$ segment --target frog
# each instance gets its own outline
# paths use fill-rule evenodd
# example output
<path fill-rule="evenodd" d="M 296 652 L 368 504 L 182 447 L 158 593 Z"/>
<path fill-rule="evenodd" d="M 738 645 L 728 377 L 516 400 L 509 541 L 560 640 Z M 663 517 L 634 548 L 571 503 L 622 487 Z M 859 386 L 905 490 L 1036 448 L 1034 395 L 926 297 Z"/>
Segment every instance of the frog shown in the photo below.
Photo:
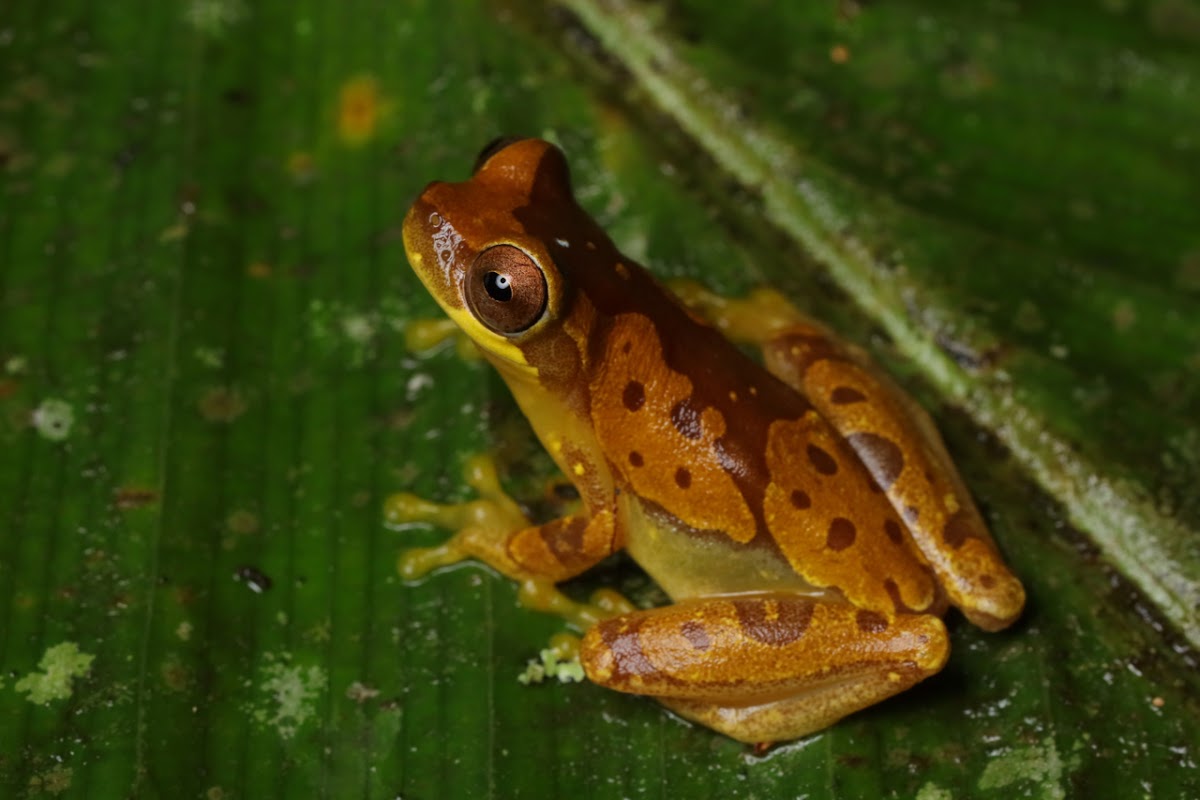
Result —
<path fill-rule="evenodd" d="M 541 139 L 503 139 L 484 148 L 465 182 L 432 182 L 417 196 L 402 224 L 408 262 L 437 304 L 502 377 L 538 439 L 578 494 L 578 508 L 544 523 L 533 523 L 503 489 L 489 459 L 469 460 L 467 479 L 481 499 L 446 506 L 409 494 L 398 495 L 389 513 L 394 522 L 426 521 L 459 529 L 444 545 L 405 552 L 400 569 L 410 579 L 465 559 L 478 560 L 517 582 L 523 604 L 565 617 L 583 632 L 577 654 L 588 680 L 605 688 L 654 698 L 677 716 L 759 747 L 814 734 L 939 672 L 948 661 L 951 643 L 943 618 L 952 606 L 985 631 L 1003 630 L 1020 617 L 1025 599 L 930 417 L 863 349 L 844 340 L 769 287 L 730 300 L 689 281 L 668 286 L 622 252 L 575 198 L 565 153 Z M 558 586 L 622 550 L 661 587 L 669 603 L 641 609 L 610 592 L 583 604 L 569 599 Z"/>

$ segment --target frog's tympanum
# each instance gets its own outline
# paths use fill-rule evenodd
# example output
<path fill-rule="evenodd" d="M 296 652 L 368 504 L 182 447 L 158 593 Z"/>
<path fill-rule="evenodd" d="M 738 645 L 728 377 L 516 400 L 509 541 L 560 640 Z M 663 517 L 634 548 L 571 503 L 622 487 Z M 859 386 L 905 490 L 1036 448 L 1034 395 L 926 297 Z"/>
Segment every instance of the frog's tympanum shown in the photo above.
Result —
<path fill-rule="evenodd" d="M 1024 605 L 1024 589 L 1006 566 L 928 416 L 859 351 L 767 290 L 733 302 L 685 284 L 674 294 L 621 252 L 573 198 L 564 154 L 544 140 L 509 140 L 487 148 L 465 183 L 431 183 L 414 203 L 404 223 L 404 242 L 413 268 L 438 303 L 502 375 L 542 443 L 581 495 L 579 512 L 539 525 L 529 523 L 479 463 L 472 482 L 492 499 L 451 508 L 409 498 L 396 516 L 461 525 L 450 543 L 408 556 L 407 575 L 472 556 L 520 582 L 525 603 L 561 613 L 586 629 L 579 656 L 589 679 L 612 689 L 655 697 L 677 714 L 748 743 L 794 739 L 904 690 L 943 668 L 950 650 L 941 615 L 953 604 L 974 624 L 992 632 L 1012 624 Z M 553 587 L 623 548 L 656 580 L 674 604 L 640 611 L 616 601 L 600 607 L 571 603 Z M 735 342 L 761 346 L 765 366 L 741 351 Z"/>

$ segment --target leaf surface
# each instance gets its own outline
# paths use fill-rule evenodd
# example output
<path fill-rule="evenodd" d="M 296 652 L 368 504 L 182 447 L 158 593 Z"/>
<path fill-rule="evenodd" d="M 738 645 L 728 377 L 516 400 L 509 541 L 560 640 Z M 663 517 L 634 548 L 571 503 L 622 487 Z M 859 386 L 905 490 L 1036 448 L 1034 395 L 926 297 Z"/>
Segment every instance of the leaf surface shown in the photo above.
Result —
<path fill-rule="evenodd" d="M 0 12 L 0 720 L 0 795 L 18 797 L 962 797 L 1185 797 L 1200 793 L 1196 635 L 1200 241 L 1200 63 L 1195 3 L 819 4 L 460 4 L 211 0 L 111 3 L 9 3 Z M 583 684 L 522 687 L 516 677 L 561 624 L 517 608 L 512 585 L 469 564 L 405 586 L 393 569 L 400 548 L 442 540 L 443 531 L 385 529 L 382 500 L 401 488 L 441 500 L 466 499 L 459 472 L 467 454 L 496 451 L 513 492 L 535 505 L 551 470 L 499 378 L 447 349 L 416 359 L 403 346 L 404 327 L 437 311 L 405 263 L 398 221 L 427 180 L 464 178 L 478 149 L 496 134 L 551 136 L 569 152 L 578 195 L 627 253 L 663 276 L 693 276 L 731 294 L 768 282 L 875 353 L 930 408 L 1031 600 L 1013 630 L 988 636 L 951 617 L 954 651 L 946 671 L 906 694 L 766 756 L 674 719 L 652 702 Z M 648 602 L 658 591 L 619 558 L 566 588 L 576 594 L 610 584 Z"/>

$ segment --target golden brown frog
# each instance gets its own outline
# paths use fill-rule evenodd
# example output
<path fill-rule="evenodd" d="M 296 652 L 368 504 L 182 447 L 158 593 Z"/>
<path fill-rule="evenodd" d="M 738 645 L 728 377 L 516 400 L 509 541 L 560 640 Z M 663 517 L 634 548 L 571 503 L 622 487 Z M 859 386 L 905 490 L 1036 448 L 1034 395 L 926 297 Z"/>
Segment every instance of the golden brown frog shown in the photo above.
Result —
<path fill-rule="evenodd" d="M 451 521 L 463 527 L 448 544 L 408 559 L 409 575 L 470 556 L 523 583 L 522 598 L 588 626 L 579 654 L 589 679 L 606 687 L 653 696 L 677 713 L 742 741 L 761 743 L 800 737 L 909 687 L 941 669 L 950 651 L 941 616 L 950 603 L 987 631 L 1009 626 L 1021 613 L 1025 592 L 1001 558 L 929 417 L 859 352 L 767 290 L 735 302 L 683 285 L 687 306 L 620 251 L 572 197 L 565 158 L 548 142 L 521 139 L 486 150 L 469 181 L 429 184 L 407 214 L 403 235 L 411 264 L 432 295 L 502 375 L 547 450 L 580 492 L 582 511 L 541 525 L 529 524 L 484 470 L 472 481 L 493 498 L 448 510 L 409 496 L 392 511 L 400 518 Z M 611 603 L 606 611 L 570 603 L 552 587 L 623 548 L 668 592 L 674 604 L 645 611 Z M 730 339 L 761 345 L 765 367 L 743 354 Z"/>

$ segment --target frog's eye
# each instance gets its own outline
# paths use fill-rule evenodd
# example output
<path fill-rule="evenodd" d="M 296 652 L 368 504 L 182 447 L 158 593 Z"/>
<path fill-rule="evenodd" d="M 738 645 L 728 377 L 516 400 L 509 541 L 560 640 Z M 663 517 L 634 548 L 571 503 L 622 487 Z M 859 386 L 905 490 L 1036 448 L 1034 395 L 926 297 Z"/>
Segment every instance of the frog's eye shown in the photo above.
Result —
<path fill-rule="evenodd" d="M 516 334 L 529 328 L 540 319 L 547 305 L 547 285 L 542 270 L 528 254 L 513 245 L 496 245 L 480 253 L 468 271 L 464 291 L 466 302 L 474 316 L 493 331 L 507 335 Z"/>

